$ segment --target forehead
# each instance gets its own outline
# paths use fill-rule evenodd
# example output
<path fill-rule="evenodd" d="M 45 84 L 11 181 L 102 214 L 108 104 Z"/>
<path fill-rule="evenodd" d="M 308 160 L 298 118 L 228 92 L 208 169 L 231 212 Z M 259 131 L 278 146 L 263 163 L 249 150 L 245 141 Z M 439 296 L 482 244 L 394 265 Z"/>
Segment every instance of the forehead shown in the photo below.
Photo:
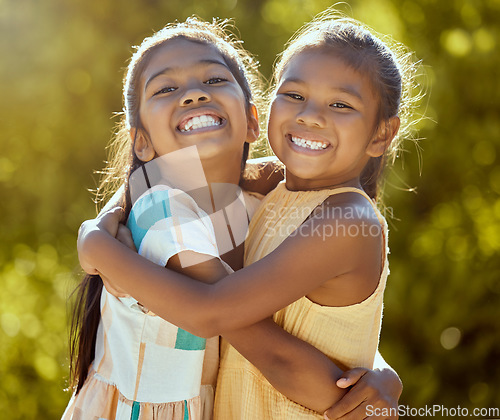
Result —
<path fill-rule="evenodd" d="M 213 44 L 181 38 L 175 38 L 165 42 L 160 46 L 155 48 L 151 53 L 142 75 L 142 79 L 147 80 L 152 74 L 165 69 L 179 70 L 191 68 L 201 63 L 214 64 L 218 64 L 227 67 L 226 63 L 222 54 Z"/>
<path fill-rule="evenodd" d="M 340 87 L 343 85 L 356 86 L 358 90 L 362 91 L 366 94 L 373 96 L 373 88 L 371 80 L 365 71 L 355 69 L 344 56 L 332 49 L 318 47 L 304 50 L 293 55 L 285 67 L 280 78 L 281 83 L 288 80 L 295 80 L 310 84 L 323 85 L 326 87 Z"/>

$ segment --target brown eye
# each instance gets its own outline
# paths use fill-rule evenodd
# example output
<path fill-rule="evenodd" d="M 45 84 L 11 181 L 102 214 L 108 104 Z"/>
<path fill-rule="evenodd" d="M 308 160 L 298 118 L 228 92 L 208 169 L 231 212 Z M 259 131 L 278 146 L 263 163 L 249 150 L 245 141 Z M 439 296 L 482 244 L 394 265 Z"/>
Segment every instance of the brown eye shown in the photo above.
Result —
<path fill-rule="evenodd" d="M 153 94 L 153 96 L 154 96 L 158 95 L 172 92 L 176 90 L 176 88 L 174 87 L 165 87 L 161 89 Z"/>
<path fill-rule="evenodd" d="M 302 101 L 304 100 L 304 97 L 298 94 L 294 93 L 287 93 L 286 96 L 290 97 L 290 98 L 295 100 Z"/>
<path fill-rule="evenodd" d="M 219 77 L 215 77 L 206 81 L 205 84 L 210 84 L 208 85 L 221 83 L 227 81 L 227 79 Z"/>
<path fill-rule="evenodd" d="M 343 109 L 351 109 L 353 108 L 344 103 L 338 102 L 336 102 L 330 105 L 334 108 Z"/>

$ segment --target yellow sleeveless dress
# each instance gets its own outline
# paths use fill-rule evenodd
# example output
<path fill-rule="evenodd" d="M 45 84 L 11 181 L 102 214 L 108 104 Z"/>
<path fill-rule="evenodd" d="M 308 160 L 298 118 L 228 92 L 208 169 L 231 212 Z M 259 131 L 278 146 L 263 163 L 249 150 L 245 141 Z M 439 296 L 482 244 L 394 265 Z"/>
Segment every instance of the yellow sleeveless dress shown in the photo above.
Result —
<path fill-rule="evenodd" d="M 290 333 L 313 345 L 327 355 L 349 368 L 358 367 L 372 368 L 375 355 L 378 345 L 383 305 L 383 294 L 389 271 L 387 257 L 387 223 L 371 199 L 361 190 L 354 188 L 339 188 L 331 190 L 307 191 L 288 191 L 283 182 L 264 199 L 251 222 L 245 257 L 245 265 L 249 265 L 270 253 L 292 232 L 303 223 L 314 209 L 332 195 L 347 192 L 360 193 L 369 200 L 381 224 L 385 243 L 385 252 L 380 280 L 376 290 L 364 301 L 350 306 L 338 307 L 321 306 L 304 297 L 281 310 L 274 315 L 275 322 Z M 216 396 L 214 418 L 218 420 L 313 419 L 323 419 L 322 415 L 293 402 L 277 391 L 252 364 L 243 357 L 228 343 L 223 340 Z"/>

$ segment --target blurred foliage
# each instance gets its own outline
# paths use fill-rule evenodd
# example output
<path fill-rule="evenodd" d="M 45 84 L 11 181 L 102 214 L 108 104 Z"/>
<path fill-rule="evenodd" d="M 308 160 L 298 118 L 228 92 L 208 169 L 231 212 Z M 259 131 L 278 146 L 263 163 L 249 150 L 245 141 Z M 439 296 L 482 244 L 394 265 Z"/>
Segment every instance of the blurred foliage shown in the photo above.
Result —
<path fill-rule="evenodd" d="M 121 78 L 132 47 L 167 22 L 197 14 L 205 19 L 233 17 L 247 48 L 260 58 L 262 72 L 268 77 L 275 56 L 293 32 L 332 2 L 321 0 L 220 0 L 216 2 L 184 0 L 113 1 L 109 0 L 0 0 L 1 90 L 0 114 L 1 122 L 0 185 L 2 218 L 0 256 L 0 418 L 13 419 L 58 419 L 70 396 L 62 390 L 67 386 L 67 298 L 80 277 L 75 251 L 76 231 L 81 221 L 96 214 L 88 189 L 96 186 L 95 170 L 103 167 L 106 146 L 114 125 L 113 113 L 121 110 Z M 427 118 L 419 122 L 419 147 L 410 142 L 389 177 L 385 201 L 394 214 L 391 224 L 391 275 L 387 291 L 381 350 L 405 383 L 401 403 L 413 407 L 437 404 L 447 407 L 499 407 L 500 362 L 500 162 L 500 85 L 494 71 L 500 67 L 499 42 L 500 0 L 375 0 L 368 2 L 352 1 L 339 7 L 383 33 L 389 33 L 415 51 L 424 64 L 423 85 L 428 95 L 421 107 Z M 416 188 L 416 193 L 406 191 L 408 186 Z"/>

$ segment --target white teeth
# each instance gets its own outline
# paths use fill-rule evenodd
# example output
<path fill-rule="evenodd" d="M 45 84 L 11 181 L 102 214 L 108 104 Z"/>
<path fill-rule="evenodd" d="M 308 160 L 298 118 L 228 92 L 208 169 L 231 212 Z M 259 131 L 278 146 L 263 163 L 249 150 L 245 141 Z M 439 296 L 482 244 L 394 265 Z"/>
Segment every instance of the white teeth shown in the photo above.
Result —
<path fill-rule="evenodd" d="M 325 149 L 328 147 L 328 143 L 317 141 L 306 140 L 302 138 L 293 136 L 291 136 L 291 139 L 293 143 L 301 147 L 302 147 L 314 150 L 320 150 Z"/>
<path fill-rule="evenodd" d="M 198 116 L 192 118 L 187 121 L 181 126 L 179 128 L 181 132 L 185 132 L 195 130 L 201 128 L 221 125 L 221 120 L 211 115 L 202 115 Z"/>

